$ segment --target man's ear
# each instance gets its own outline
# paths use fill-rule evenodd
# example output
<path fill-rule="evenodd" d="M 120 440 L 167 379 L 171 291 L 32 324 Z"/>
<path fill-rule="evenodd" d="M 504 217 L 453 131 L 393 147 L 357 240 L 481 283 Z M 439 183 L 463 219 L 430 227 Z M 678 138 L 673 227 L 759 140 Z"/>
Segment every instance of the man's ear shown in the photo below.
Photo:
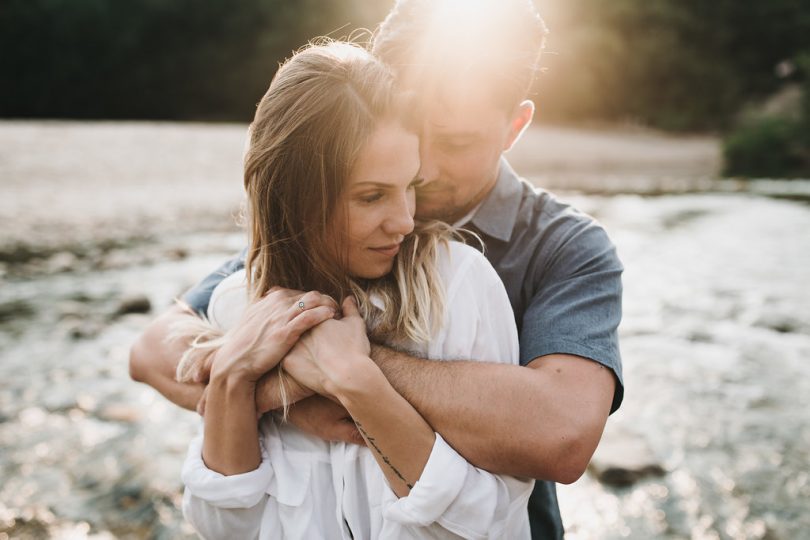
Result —
<path fill-rule="evenodd" d="M 528 126 L 531 124 L 535 110 L 535 104 L 530 100 L 523 100 L 517 107 L 511 120 L 508 135 L 503 150 L 505 152 L 510 150 L 519 139 Z"/>

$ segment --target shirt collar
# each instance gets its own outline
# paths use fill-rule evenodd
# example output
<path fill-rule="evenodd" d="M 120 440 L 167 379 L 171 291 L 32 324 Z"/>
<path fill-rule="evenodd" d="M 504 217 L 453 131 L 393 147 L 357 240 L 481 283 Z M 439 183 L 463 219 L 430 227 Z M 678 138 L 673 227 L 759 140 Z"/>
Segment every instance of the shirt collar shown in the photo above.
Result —
<path fill-rule="evenodd" d="M 508 243 L 511 237 L 516 221 L 523 194 L 522 182 L 503 156 L 501 160 L 498 178 L 492 190 L 482 203 L 470 221 L 478 230 L 487 235 Z"/>

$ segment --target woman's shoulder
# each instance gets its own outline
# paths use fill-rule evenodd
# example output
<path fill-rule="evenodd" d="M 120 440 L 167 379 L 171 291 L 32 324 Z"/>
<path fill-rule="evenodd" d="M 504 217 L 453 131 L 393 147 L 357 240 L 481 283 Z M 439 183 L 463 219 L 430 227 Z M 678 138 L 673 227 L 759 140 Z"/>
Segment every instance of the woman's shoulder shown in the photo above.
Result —
<path fill-rule="evenodd" d="M 448 242 L 437 251 L 438 265 L 440 272 L 449 291 L 453 284 L 471 280 L 484 283 L 494 280 L 500 283 L 497 273 L 481 251 L 472 246 L 456 240 Z"/>
<path fill-rule="evenodd" d="M 248 290 L 245 270 L 241 269 L 233 273 L 221 281 L 216 287 L 212 293 L 208 308 L 207 316 L 211 322 L 221 329 L 226 331 L 234 326 L 240 319 L 248 303 Z"/>

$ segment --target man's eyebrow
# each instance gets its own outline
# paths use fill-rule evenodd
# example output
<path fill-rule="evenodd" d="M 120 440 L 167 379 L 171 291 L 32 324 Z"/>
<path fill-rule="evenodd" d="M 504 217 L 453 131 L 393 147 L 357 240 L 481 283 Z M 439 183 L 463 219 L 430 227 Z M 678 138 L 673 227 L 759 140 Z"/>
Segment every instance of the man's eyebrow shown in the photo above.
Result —
<path fill-rule="evenodd" d="M 436 134 L 436 138 L 440 139 L 469 140 L 475 140 L 480 139 L 481 135 L 478 131 L 458 131 L 454 132 L 440 132 Z"/>

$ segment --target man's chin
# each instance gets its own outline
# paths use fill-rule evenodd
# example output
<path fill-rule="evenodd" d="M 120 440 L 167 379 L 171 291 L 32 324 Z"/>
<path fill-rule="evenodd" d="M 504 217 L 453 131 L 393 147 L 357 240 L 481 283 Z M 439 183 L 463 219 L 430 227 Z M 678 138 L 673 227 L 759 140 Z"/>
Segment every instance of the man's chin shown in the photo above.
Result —
<path fill-rule="evenodd" d="M 417 206 L 417 210 L 415 214 L 415 218 L 419 220 L 432 220 L 447 221 L 450 217 L 446 209 L 442 208 L 427 208 L 423 209 Z"/>
<path fill-rule="evenodd" d="M 429 219 L 451 222 L 456 209 L 454 205 L 448 201 L 442 201 L 434 199 L 423 199 L 417 198 L 416 205 L 415 218 L 424 220 Z"/>

